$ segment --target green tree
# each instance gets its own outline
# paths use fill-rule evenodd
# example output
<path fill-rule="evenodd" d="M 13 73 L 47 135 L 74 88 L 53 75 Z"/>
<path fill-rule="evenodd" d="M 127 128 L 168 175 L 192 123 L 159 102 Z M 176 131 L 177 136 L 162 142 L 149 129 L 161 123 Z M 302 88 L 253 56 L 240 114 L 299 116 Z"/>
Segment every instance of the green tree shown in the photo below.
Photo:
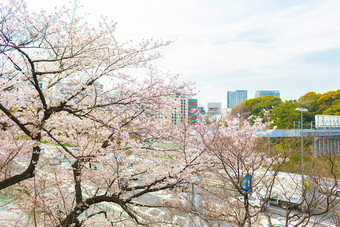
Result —
<path fill-rule="evenodd" d="M 340 89 L 336 91 L 330 91 L 326 92 L 319 97 L 317 101 L 318 109 L 317 113 L 321 114 L 338 115 L 340 114 Z"/>
<path fill-rule="evenodd" d="M 326 115 L 340 115 L 340 101 L 338 100 L 336 104 L 331 106 L 324 111 L 323 114 Z"/>
<path fill-rule="evenodd" d="M 301 105 L 295 100 L 288 100 L 290 101 L 286 101 L 273 109 L 270 118 L 271 121 L 273 121 L 272 126 L 277 126 L 278 129 L 285 129 L 292 128 L 294 123 L 294 121 L 299 121 L 300 119 L 300 113 L 295 110 L 295 109 L 299 107 Z"/>
<path fill-rule="evenodd" d="M 244 103 L 241 103 L 241 104 L 233 108 L 231 112 L 231 116 L 235 117 L 238 116 L 239 113 L 239 116 L 246 118 L 249 116 L 249 113 L 247 108 Z"/>
<path fill-rule="evenodd" d="M 266 96 L 262 97 L 259 97 L 247 100 L 243 102 L 247 109 L 250 115 L 263 117 L 263 110 L 270 110 L 279 105 L 283 102 L 282 101 L 279 97 L 271 96 Z"/>
<path fill-rule="evenodd" d="M 310 111 L 308 112 L 316 112 L 318 111 L 318 107 L 317 103 L 318 99 L 323 95 L 319 94 L 318 94 L 314 92 L 309 92 L 299 98 L 299 101 L 302 107 L 306 108 Z"/>

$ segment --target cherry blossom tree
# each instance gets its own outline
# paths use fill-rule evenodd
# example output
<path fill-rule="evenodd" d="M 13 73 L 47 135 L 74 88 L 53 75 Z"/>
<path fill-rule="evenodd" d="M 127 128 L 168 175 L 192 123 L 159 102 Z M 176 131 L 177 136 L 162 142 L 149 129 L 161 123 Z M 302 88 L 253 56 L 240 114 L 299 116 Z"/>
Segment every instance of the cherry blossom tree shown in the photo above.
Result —
<path fill-rule="evenodd" d="M 24 1 L 9 0 L 6 4 L 0 2 L 0 98 L 0 193 L 11 198 L 10 204 L 24 213 L 13 217 L 13 221 L 22 225 L 47 226 L 117 225 L 126 226 L 155 224 L 182 225 L 171 217 L 173 209 L 184 207 L 182 215 L 196 221 L 213 224 L 225 221 L 243 226 L 253 224 L 268 201 L 282 164 L 287 160 L 287 154 L 280 154 L 272 150 L 269 157 L 262 140 L 266 134 L 263 130 L 268 126 L 259 119 L 237 125 L 231 120 L 224 118 L 207 125 L 202 122 L 191 124 L 184 120 L 179 124 L 172 124 L 172 114 L 177 105 L 176 94 L 189 95 L 193 93 L 191 84 L 179 83 L 176 76 L 161 74 L 152 65 L 152 61 L 159 57 L 158 50 L 170 43 L 150 40 L 135 44 L 131 42 L 119 43 L 115 37 L 115 23 L 104 21 L 96 25 L 88 24 L 85 19 L 77 14 L 77 9 L 62 9 L 50 14 L 46 12 L 37 13 L 29 11 Z M 149 201 L 146 197 L 155 192 L 161 192 L 172 188 L 167 193 L 182 195 L 180 202 Z M 142 210 L 147 207 L 170 208 L 164 216 L 152 216 Z M 197 204 L 191 197 L 194 193 L 187 190 L 191 187 L 200 191 L 204 202 Z M 258 208 L 251 204 L 250 199 L 253 194 L 261 197 L 262 202 Z M 251 178 L 251 186 L 243 186 L 247 175 Z"/>
<path fill-rule="evenodd" d="M 197 129 L 201 139 L 202 158 L 207 161 L 202 171 L 197 172 L 201 180 L 196 181 L 195 189 L 184 198 L 182 204 L 173 206 L 173 208 L 180 209 L 195 226 L 199 226 L 203 223 L 207 226 L 217 226 L 228 223 L 234 226 L 249 226 L 263 222 L 274 224 L 277 216 L 281 216 L 281 224 L 287 226 L 315 225 L 326 221 L 330 224 L 338 224 L 339 216 L 338 211 L 340 206 L 339 199 L 339 166 L 336 155 L 330 154 L 322 158 L 313 156 L 307 151 L 304 156 L 310 161 L 305 165 L 304 182 L 302 180 L 300 164 L 291 169 L 296 173 L 283 172 L 285 163 L 289 161 L 296 149 L 300 150 L 300 140 L 296 138 L 282 138 L 278 147 L 271 147 L 265 136 L 272 132 L 262 130 L 267 127 L 261 118 L 256 118 L 253 124 L 246 120 L 239 123 L 224 117 L 209 126 L 209 130 L 205 129 L 201 130 Z M 282 207 L 280 212 L 267 207 L 272 203 Z M 200 201 L 196 200 L 200 197 Z"/>
<path fill-rule="evenodd" d="M 208 131 L 203 127 L 196 129 L 199 135 L 202 152 L 202 157 L 205 162 L 204 168 L 198 174 L 201 180 L 196 182 L 197 192 L 196 197 L 202 197 L 199 203 L 192 201 L 192 207 L 182 206 L 183 210 L 186 210 L 194 216 L 200 217 L 198 219 L 192 218 L 192 222 L 196 223 L 198 227 L 202 222 L 209 226 L 218 226 L 219 224 L 228 223 L 239 226 L 251 225 L 257 220 L 259 215 L 266 207 L 266 203 L 263 199 L 270 194 L 280 167 L 286 160 L 286 156 L 280 156 L 273 150 L 270 158 L 268 155 L 265 136 L 273 131 L 263 131 L 267 128 L 267 124 L 263 123 L 261 118 L 255 118 L 253 125 L 251 119 L 237 122 L 227 117 L 221 116 L 222 117 L 210 125 Z M 263 197 L 261 201 L 257 204 L 252 203 L 252 198 L 257 195 Z M 194 195 L 192 195 L 186 199 L 189 203 Z M 246 184 L 246 177 L 248 181 Z"/>
<path fill-rule="evenodd" d="M 25 214 L 22 222 L 37 226 L 79 226 L 94 222 L 105 225 L 112 225 L 118 222 L 129 225 L 149 223 L 146 217 L 136 211 L 136 207 L 153 205 L 143 201 L 143 196 L 149 193 L 176 187 L 199 165 L 199 154 L 193 148 L 194 141 L 193 126 L 185 122 L 181 125 L 171 124 L 171 113 L 176 104 L 174 96 L 178 93 L 189 96 L 192 90 L 187 84 L 177 83 L 177 76 L 163 75 L 152 67 L 151 61 L 159 57 L 157 50 L 169 43 L 150 40 L 146 40 L 138 44 L 118 42 L 115 38 L 115 23 L 104 21 L 95 26 L 89 24 L 81 17 L 77 16 L 77 9 L 63 9 L 51 14 L 46 12 L 36 13 L 29 10 L 24 1 L 9 0 L 7 4 L 1 3 L 0 52 L 1 69 L 0 74 L 0 138 L 1 154 L 0 189 L 2 194 L 10 195 L 13 199 L 12 203 L 19 207 Z M 148 74 L 128 73 L 130 68 L 144 70 Z"/>

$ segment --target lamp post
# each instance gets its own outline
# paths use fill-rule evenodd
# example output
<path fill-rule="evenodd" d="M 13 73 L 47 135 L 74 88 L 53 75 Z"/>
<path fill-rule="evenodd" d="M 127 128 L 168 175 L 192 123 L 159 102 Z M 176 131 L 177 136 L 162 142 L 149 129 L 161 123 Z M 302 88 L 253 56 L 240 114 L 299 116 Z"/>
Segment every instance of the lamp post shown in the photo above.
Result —
<path fill-rule="evenodd" d="M 303 163 L 304 159 L 303 152 L 303 112 L 308 112 L 308 109 L 298 108 L 294 109 L 297 111 L 300 111 L 301 115 L 301 135 L 300 133 L 301 139 L 301 167 L 302 183 L 302 189 L 304 186 L 304 167 Z"/>

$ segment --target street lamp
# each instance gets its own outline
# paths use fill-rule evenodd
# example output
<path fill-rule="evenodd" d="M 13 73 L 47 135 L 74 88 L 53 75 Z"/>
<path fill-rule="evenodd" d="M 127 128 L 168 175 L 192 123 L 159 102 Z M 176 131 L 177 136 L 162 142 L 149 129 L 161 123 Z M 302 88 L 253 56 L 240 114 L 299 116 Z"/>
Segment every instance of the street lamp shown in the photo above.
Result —
<path fill-rule="evenodd" d="M 304 159 L 303 152 L 303 112 L 308 112 L 308 109 L 298 108 L 295 109 L 296 111 L 300 111 L 301 115 L 301 135 L 300 133 L 301 139 L 301 167 L 302 183 L 302 189 L 304 186 L 304 168 L 303 166 L 304 162 L 303 164 Z"/>

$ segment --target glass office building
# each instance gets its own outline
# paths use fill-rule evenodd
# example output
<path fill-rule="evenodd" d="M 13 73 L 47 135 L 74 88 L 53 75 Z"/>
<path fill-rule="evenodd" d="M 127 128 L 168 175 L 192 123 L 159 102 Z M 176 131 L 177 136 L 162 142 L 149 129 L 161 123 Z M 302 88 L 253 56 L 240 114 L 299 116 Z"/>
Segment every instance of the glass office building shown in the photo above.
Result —
<path fill-rule="evenodd" d="M 233 107 L 238 106 L 242 102 L 246 100 L 247 100 L 247 90 L 237 90 L 235 91 L 228 91 L 227 94 L 227 108 L 235 108 Z"/>
<path fill-rule="evenodd" d="M 277 97 L 280 97 L 280 92 L 277 90 L 259 90 L 255 92 L 255 98 L 258 97 L 262 97 L 270 95 Z"/>

